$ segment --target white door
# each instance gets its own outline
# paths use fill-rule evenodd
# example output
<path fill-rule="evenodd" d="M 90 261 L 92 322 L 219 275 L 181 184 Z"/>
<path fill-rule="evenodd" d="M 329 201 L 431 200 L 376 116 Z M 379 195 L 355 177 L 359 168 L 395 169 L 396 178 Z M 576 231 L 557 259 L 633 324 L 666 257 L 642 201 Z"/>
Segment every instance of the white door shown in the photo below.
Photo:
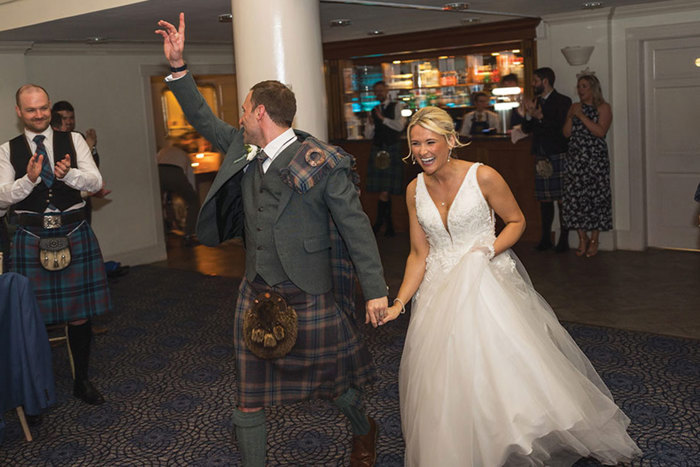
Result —
<path fill-rule="evenodd" d="M 700 35 L 697 37 L 649 41 L 645 43 L 645 115 L 646 193 L 648 246 L 655 247 L 700 249 L 700 230 L 698 226 L 699 204 L 692 199 L 700 179 Z"/>

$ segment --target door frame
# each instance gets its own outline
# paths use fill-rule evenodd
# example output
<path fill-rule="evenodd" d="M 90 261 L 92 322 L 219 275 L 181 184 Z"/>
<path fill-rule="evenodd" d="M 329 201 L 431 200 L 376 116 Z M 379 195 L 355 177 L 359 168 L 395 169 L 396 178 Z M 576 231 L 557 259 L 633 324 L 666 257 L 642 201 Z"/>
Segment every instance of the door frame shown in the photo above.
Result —
<path fill-rule="evenodd" d="M 645 46 L 648 41 L 700 36 L 700 22 L 686 23 L 633 28 L 626 29 L 627 60 L 628 146 L 630 202 L 629 207 L 630 224 L 627 232 L 617 231 L 619 243 L 626 244 L 626 249 L 645 250 L 648 246 L 647 191 L 647 161 L 646 144 L 647 136 L 645 132 L 646 122 L 644 113 L 647 97 L 645 93 L 645 72 L 647 68 Z"/>

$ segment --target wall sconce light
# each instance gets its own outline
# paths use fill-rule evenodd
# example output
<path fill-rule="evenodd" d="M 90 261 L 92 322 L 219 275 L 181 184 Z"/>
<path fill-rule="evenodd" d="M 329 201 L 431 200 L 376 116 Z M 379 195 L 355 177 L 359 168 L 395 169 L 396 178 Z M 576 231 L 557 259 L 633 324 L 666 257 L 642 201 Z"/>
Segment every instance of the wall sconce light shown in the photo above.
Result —
<path fill-rule="evenodd" d="M 565 47 L 561 49 L 562 53 L 569 64 L 569 65 L 576 66 L 583 65 L 587 64 L 594 49 L 594 46 L 574 46 L 572 47 Z"/>

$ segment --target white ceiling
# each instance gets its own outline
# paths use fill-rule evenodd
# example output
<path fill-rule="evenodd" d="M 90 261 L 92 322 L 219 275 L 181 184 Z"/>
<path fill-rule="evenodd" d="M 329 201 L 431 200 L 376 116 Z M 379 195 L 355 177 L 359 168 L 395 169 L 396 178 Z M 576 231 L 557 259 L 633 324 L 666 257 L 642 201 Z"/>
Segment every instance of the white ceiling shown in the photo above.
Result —
<path fill-rule="evenodd" d="M 230 23 L 219 23 L 218 15 L 231 12 L 231 0 L 149 0 L 141 3 L 1 32 L 0 41 L 59 42 L 86 42 L 89 37 L 102 37 L 111 42 L 159 42 L 159 38 L 153 32 L 159 19 L 175 22 L 179 11 L 185 11 L 187 23 L 187 40 L 191 43 L 216 43 L 223 44 L 232 42 L 232 28 Z M 346 4 L 326 3 L 321 0 L 320 10 L 323 42 L 331 42 L 352 39 L 366 38 L 370 30 L 382 30 L 385 35 L 460 26 L 462 18 L 473 17 L 479 18 L 481 23 L 507 20 L 517 17 L 477 14 L 474 10 L 504 12 L 537 17 L 555 13 L 580 11 L 584 0 L 473 0 L 469 2 L 471 11 L 460 12 L 430 11 L 413 9 Z M 406 6 L 413 5 L 440 7 L 446 2 L 442 0 L 383 0 L 388 3 Z M 603 7 L 614 7 L 633 4 L 647 3 L 659 0 L 602 0 Z M 330 20 L 339 18 L 352 19 L 352 26 L 330 28 Z"/>

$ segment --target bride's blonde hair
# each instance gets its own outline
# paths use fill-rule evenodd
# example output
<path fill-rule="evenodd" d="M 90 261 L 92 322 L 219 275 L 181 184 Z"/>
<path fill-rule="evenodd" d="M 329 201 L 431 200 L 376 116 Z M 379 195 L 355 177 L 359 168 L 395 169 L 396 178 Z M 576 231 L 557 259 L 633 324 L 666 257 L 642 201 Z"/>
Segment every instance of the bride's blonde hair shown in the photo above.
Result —
<path fill-rule="evenodd" d="M 409 158 L 415 163 L 410 142 L 411 138 L 411 131 L 414 126 L 418 125 L 437 134 L 444 136 L 450 148 L 467 146 L 470 143 L 461 143 L 452 118 L 445 110 L 433 106 L 429 106 L 421 109 L 412 116 L 406 130 L 409 149 L 409 154 L 402 159 L 406 162 Z"/>

